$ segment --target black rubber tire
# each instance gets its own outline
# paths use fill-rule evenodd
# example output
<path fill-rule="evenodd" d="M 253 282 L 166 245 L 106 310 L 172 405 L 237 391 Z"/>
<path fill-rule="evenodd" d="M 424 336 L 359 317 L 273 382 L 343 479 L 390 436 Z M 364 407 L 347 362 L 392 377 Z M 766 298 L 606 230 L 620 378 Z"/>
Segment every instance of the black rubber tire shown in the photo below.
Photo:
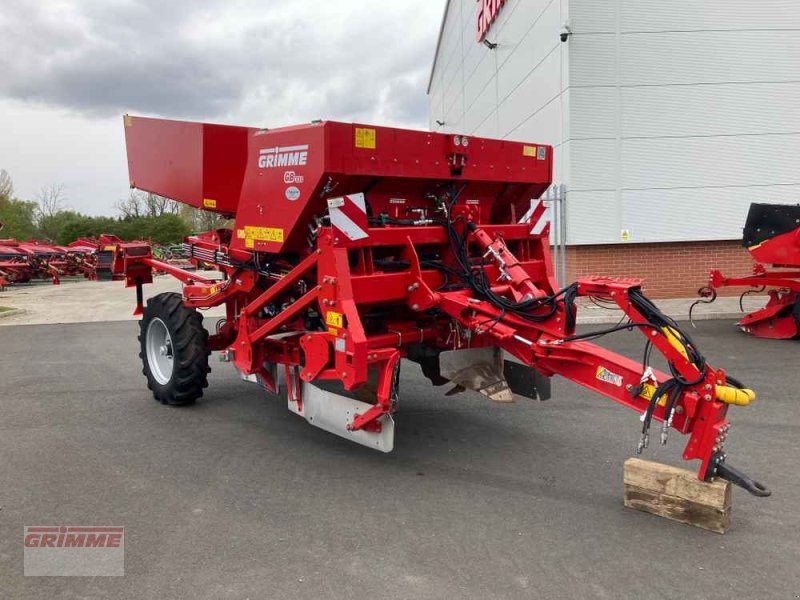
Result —
<path fill-rule="evenodd" d="M 149 299 L 143 311 L 139 332 L 140 351 L 139 355 L 143 363 L 143 372 L 155 399 L 165 405 L 178 406 L 190 405 L 203 395 L 204 388 L 208 387 L 207 375 L 210 371 L 209 363 L 208 334 L 202 324 L 203 317 L 196 309 L 188 308 L 183 305 L 181 294 L 174 293 L 162 293 Z M 173 362 L 172 374 L 166 384 L 160 383 L 152 373 L 147 359 L 146 342 L 146 332 L 151 321 L 157 317 L 165 324 L 172 342 Z"/>

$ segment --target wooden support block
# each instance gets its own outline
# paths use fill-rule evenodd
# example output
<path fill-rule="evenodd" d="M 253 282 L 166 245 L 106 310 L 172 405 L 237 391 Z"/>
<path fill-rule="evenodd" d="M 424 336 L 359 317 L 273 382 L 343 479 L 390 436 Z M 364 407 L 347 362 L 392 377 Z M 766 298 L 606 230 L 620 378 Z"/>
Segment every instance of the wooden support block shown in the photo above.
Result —
<path fill-rule="evenodd" d="M 698 479 L 696 473 L 666 465 L 636 458 L 630 458 L 624 462 L 624 506 L 723 534 L 730 527 L 731 512 L 731 483 L 723 480 L 705 482 Z"/>

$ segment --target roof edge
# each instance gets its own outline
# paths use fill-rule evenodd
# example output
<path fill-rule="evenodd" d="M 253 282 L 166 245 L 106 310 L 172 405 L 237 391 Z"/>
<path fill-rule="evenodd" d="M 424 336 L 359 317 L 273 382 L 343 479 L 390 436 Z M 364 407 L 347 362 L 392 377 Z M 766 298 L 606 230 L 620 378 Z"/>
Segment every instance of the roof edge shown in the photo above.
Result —
<path fill-rule="evenodd" d="M 430 95 L 430 90 L 432 85 L 432 81 L 438 59 L 445 24 L 448 12 L 452 0 L 447 0 L 445 5 L 440 27 L 435 51 L 426 91 L 426 95 Z"/>

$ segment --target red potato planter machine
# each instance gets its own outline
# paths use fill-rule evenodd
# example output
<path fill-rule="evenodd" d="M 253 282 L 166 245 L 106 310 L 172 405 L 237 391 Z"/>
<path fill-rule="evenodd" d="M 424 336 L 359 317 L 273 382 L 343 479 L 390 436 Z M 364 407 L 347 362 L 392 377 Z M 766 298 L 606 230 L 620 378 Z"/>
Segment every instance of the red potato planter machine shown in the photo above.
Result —
<path fill-rule="evenodd" d="M 744 316 L 738 324 L 743 331 L 758 337 L 777 339 L 800 338 L 800 205 L 778 205 L 753 203 L 750 207 L 744 230 L 743 243 L 756 262 L 752 274 L 740 277 L 727 277 L 718 270 L 710 272 L 709 286 L 700 290 L 702 302 L 712 302 L 716 297 L 715 289 L 728 286 L 745 286 L 750 288 L 742 296 L 769 288 L 767 302 L 764 307 Z"/>
<path fill-rule="evenodd" d="M 671 428 L 689 437 L 683 459 L 700 461 L 698 478 L 724 477 L 758 496 L 769 495 L 765 487 L 725 463 L 724 444 L 730 428 L 726 415 L 730 404 L 746 405 L 755 398 L 753 392 L 708 363 L 689 336 L 641 293 L 640 280 L 590 276 L 559 290 L 554 282 L 549 249 L 549 225 L 543 222 L 544 204 L 529 207 L 551 184 L 552 148 L 548 146 L 324 121 L 273 130 L 124 117 L 131 186 L 232 217 L 235 226 L 186 238 L 187 256 L 216 266 L 223 278 L 209 278 L 154 259 L 146 243 L 117 243 L 112 268 L 137 290 L 137 312 L 142 312 L 140 343 L 145 375 L 156 399 L 171 405 L 193 404 L 207 385 L 209 351 L 218 351 L 247 378 L 276 393 L 285 389 L 289 409 L 320 428 L 385 453 L 393 449 L 401 358 L 417 362 L 434 385 L 454 384 L 453 391 L 474 390 L 497 402 L 513 401 L 513 395 L 548 398 L 550 376 L 561 375 L 643 414 L 639 451 L 648 445 L 651 421 L 660 421 L 662 444 Z M 589 342 L 600 335 L 632 327 L 641 331 L 649 348 L 662 352 L 671 367 L 666 374 Z M 575 333 L 577 296 L 588 296 L 617 303 L 631 322 L 582 336 Z M 151 282 L 153 270 L 165 271 L 183 281 L 183 294 L 159 294 L 143 305 L 142 285 Z M 226 315 L 210 335 L 203 327 L 199 309 L 225 305 Z"/>

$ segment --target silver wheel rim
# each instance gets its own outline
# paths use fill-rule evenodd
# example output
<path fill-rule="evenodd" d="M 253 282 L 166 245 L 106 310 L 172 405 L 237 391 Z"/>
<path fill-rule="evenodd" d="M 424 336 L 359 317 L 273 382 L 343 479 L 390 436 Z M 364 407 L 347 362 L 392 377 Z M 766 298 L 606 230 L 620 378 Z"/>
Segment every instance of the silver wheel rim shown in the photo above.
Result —
<path fill-rule="evenodd" d="M 173 362 L 174 362 L 172 341 L 168 330 L 164 322 L 160 318 L 155 318 L 149 323 L 146 334 L 146 351 L 148 363 L 151 372 L 153 376 L 159 384 L 166 385 L 170 381 L 173 371 Z"/>

